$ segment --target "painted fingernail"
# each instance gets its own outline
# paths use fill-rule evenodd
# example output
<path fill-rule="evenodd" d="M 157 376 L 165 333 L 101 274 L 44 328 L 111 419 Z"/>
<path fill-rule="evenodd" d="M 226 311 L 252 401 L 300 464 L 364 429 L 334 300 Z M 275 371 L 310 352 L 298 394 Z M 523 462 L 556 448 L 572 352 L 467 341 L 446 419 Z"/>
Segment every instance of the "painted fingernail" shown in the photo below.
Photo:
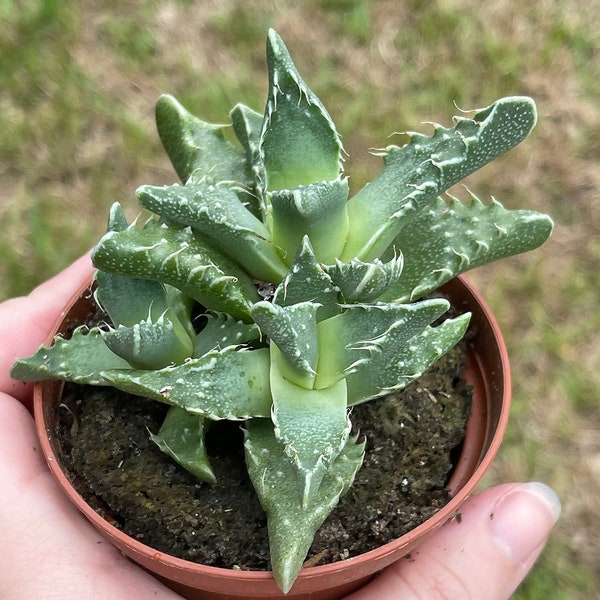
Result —
<path fill-rule="evenodd" d="M 560 516 L 561 508 L 560 502 L 554 491 L 545 484 L 536 482 L 530 482 L 514 487 L 498 501 L 490 515 L 490 527 L 497 542 L 514 562 L 518 564 L 525 562 L 546 540 L 552 528 Z"/>

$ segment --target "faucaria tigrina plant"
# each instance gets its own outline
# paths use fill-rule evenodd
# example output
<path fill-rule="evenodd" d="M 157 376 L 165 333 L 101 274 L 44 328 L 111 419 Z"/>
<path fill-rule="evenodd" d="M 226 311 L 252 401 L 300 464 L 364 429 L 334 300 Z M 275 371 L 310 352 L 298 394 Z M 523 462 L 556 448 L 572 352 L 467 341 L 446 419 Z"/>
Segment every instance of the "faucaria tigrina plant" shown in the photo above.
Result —
<path fill-rule="evenodd" d="M 268 520 L 272 568 L 280 588 L 289 591 L 317 530 L 351 483 L 362 462 L 365 442 L 353 435 L 349 413 L 351 406 L 385 395 L 410 383 L 462 338 L 469 323 L 469 313 L 437 323 L 450 306 L 446 300 L 426 296 L 466 269 L 540 246 L 550 234 L 553 222 L 546 215 L 524 210 L 507 210 L 495 200 L 485 204 L 473 196 L 467 204 L 439 194 L 525 139 L 537 121 L 534 101 L 525 97 L 504 98 L 485 108 L 456 118 L 451 129 L 436 125 L 431 136 L 411 132 L 405 145 L 384 148 L 382 172 L 351 198 L 343 167 L 343 146 L 330 115 L 297 71 L 281 38 L 271 29 L 267 43 L 269 90 L 264 114 L 238 103 L 229 114 L 238 146 L 226 138 L 223 125 L 211 125 L 191 115 L 172 96 L 161 96 L 155 108 L 159 135 L 183 184 L 140 187 L 136 192 L 141 205 L 155 214 L 141 226 L 127 223 L 118 203 L 111 208 L 108 231 L 93 250 L 97 301 L 110 318 L 110 325 L 81 329 L 13 365 L 13 377 L 26 380 L 59 379 L 113 387 L 171 405 L 161 430 L 151 436 L 161 449 L 208 484 L 215 480 L 204 444 L 204 432 L 214 419 L 244 420 L 247 469 Z"/>

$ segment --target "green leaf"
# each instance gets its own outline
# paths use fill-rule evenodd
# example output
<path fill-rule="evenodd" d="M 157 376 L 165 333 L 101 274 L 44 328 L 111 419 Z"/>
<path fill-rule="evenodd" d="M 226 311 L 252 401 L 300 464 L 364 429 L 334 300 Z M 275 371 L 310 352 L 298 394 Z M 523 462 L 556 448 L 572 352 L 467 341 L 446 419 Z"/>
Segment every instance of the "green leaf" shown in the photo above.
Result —
<path fill-rule="evenodd" d="M 261 330 L 262 334 L 268 337 L 278 348 L 282 354 L 286 364 L 284 368 L 286 376 L 300 387 L 312 388 L 318 356 L 316 313 L 319 305 L 311 302 L 305 302 L 283 307 L 266 301 L 262 301 L 255 304 L 251 310 L 252 317 Z"/>
<path fill-rule="evenodd" d="M 119 327 L 102 332 L 103 339 L 109 349 L 126 360 L 132 367 L 142 369 L 159 369 L 172 364 L 179 364 L 192 356 L 193 346 L 191 339 L 171 309 L 167 309 L 157 320 L 143 320 L 130 327 L 120 325 Z"/>
<path fill-rule="evenodd" d="M 223 133 L 226 126 L 207 123 L 199 119 L 190 113 L 171 95 L 161 95 L 156 104 L 156 119 L 158 131 L 161 141 L 177 173 L 184 183 L 193 175 L 196 180 L 204 179 L 209 182 L 227 181 L 234 182 L 246 187 L 250 185 L 246 170 L 244 152 L 226 140 Z"/>
<path fill-rule="evenodd" d="M 373 366 L 382 360 L 388 360 L 383 355 L 387 351 L 394 357 L 407 343 L 448 310 L 449 302 L 443 299 L 435 299 L 412 304 L 385 303 L 371 304 L 346 304 L 344 312 L 334 317 L 320 322 L 318 326 L 319 345 L 321 349 L 315 384 L 315 388 L 327 387 L 356 370 L 364 363 Z M 398 369 L 389 366 L 390 372 L 379 375 L 363 369 L 363 377 L 369 380 L 374 379 L 372 387 L 376 396 L 380 391 L 375 383 L 387 375 L 385 387 L 391 382 L 395 382 Z"/>
<path fill-rule="evenodd" d="M 167 304 L 174 318 L 177 318 L 192 340 L 195 338 L 196 332 L 195 327 L 192 321 L 194 311 L 196 307 L 196 302 L 189 296 L 180 290 L 170 285 L 165 285 Z"/>
<path fill-rule="evenodd" d="M 216 479 L 207 455 L 204 436 L 205 432 L 205 418 L 192 414 L 178 407 L 170 407 L 158 434 L 150 434 L 151 438 L 161 450 L 172 458 L 180 465 L 201 480 L 210 483 L 215 483 Z"/>
<path fill-rule="evenodd" d="M 246 156 L 246 168 L 248 172 L 248 179 L 253 183 L 250 192 L 242 197 L 248 204 L 249 210 L 264 222 L 266 221 L 267 209 L 260 188 L 260 182 L 264 180 L 264 172 L 262 162 L 260 158 L 260 136 L 264 115 L 242 104 L 238 103 L 230 112 L 230 116 L 234 132 L 244 149 Z"/>
<path fill-rule="evenodd" d="M 225 313 L 221 313 L 211 314 L 207 313 L 200 317 L 206 321 L 199 334 L 196 336 L 194 344 L 194 357 L 199 357 L 212 350 L 220 350 L 232 346 L 236 346 L 256 339 L 260 337 L 260 331 L 258 327 L 255 323 L 245 323 L 236 319 Z"/>
<path fill-rule="evenodd" d="M 91 385 L 108 385 L 107 381 L 102 377 L 101 371 L 111 369 L 127 369 L 131 366 L 124 360 L 109 350 L 102 338 L 101 331 L 98 327 L 89 330 L 84 326 L 76 329 L 69 340 L 59 336 L 55 338 L 52 347 L 41 346 L 36 353 L 29 357 L 18 359 L 11 368 L 11 377 L 17 380 L 26 381 L 39 381 L 56 379 Z"/>
<path fill-rule="evenodd" d="M 411 133 L 409 143 L 401 147 L 390 146 L 382 152 L 385 161 L 383 169 L 375 179 L 357 193 L 348 203 L 349 228 L 348 241 L 341 258 L 347 261 L 355 257 L 368 261 L 375 257 L 380 256 L 409 221 L 406 216 L 427 206 L 441 193 L 468 175 L 509 150 L 523 140 L 535 125 L 537 116 L 535 105 L 532 99 L 525 97 L 510 97 L 499 100 L 490 106 L 475 113 L 472 118 L 455 117 L 455 128 L 445 128 L 436 124 L 433 136 L 429 137 L 419 133 Z M 406 237 L 411 234 L 406 228 Z"/>
<path fill-rule="evenodd" d="M 229 313 L 236 318 L 249 320 L 249 307 L 258 297 L 254 284 L 250 277 L 229 258 L 197 239 L 189 229 L 178 230 L 164 226 L 139 229 L 132 226 L 122 232 L 108 232 L 99 242 L 92 255 L 94 265 L 101 270 L 157 281 L 174 286 L 210 310 Z"/>
<path fill-rule="evenodd" d="M 234 132 L 237 138 L 240 142 L 246 154 L 246 162 L 254 168 L 258 168 L 259 164 L 260 148 L 260 137 L 264 115 L 256 111 L 241 103 L 237 103 L 230 112 L 230 116 Z"/>
<path fill-rule="evenodd" d="M 461 339 L 466 331 L 470 320 L 470 313 L 466 313 L 456 318 L 447 320 L 437 327 L 428 327 L 405 343 L 400 344 L 396 342 L 395 335 L 386 336 L 370 356 L 355 364 L 353 372 L 348 375 L 347 380 L 349 405 L 357 404 L 402 388 L 411 383 Z"/>
<path fill-rule="evenodd" d="M 272 404 L 269 383 L 269 349 L 251 350 L 240 350 L 230 347 L 219 351 L 212 351 L 198 358 L 188 360 L 183 365 L 170 366 L 160 370 L 132 370 L 128 371 L 112 370 L 102 372 L 103 379 L 113 386 L 126 392 L 154 399 L 186 410 L 213 420 L 226 419 L 238 420 L 258 416 L 262 417 L 269 416 Z"/>
<path fill-rule="evenodd" d="M 487 207 L 473 195 L 470 205 L 465 205 L 451 196 L 449 204 L 439 198 L 427 209 L 418 214 L 394 241 L 393 247 L 404 255 L 405 266 L 401 279 L 384 294 L 384 299 L 403 301 L 409 301 L 422 296 L 437 288 L 460 273 L 496 260 L 534 249 L 546 241 L 554 227 L 552 221 L 547 215 L 525 210 L 508 210 L 495 200 Z"/>
<path fill-rule="evenodd" d="M 343 301 L 361 303 L 370 302 L 380 297 L 390 286 L 394 286 L 398 281 L 402 273 L 403 267 L 403 255 L 393 256 L 386 264 L 377 258 L 368 263 L 355 259 L 347 263 L 336 259 L 335 265 L 324 267 L 334 284 L 339 288 Z"/>
<path fill-rule="evenodd" d="M 272 303 L 282 306 L 288 306 L 304 302 L 312 302 L 320 305 L 317 314 L 317 321 L 338 312 L 338 291 L 327 273 L 317 260 L 308 237 L 305 236 L 302 241 L 291 266 L 283 280 L 276 289 Z"/>
<path fill-rule="evenodd" d="M 350 431 L 351 424 L 347 414 L 347 400 L 346 383 L 344 379 L 330 387 L 318 390 L 302 388 L 287 380 L 281 370 L 281 356 L 277 350 L 272 347 L 271 356 L 270 383 L 273 400 L 272 418 L 275 435 L 283 446 L 286 455 L 292 462 L 296 470 L 302 507 L 306 508 L 315 498 L 322 480 L 328 468 L 347 442 Z"/>
<path fill-rule="evenodd" d="M 272 28 L 267 35 L 267 61 L 269 73 L 269 90 L 261 136 L 260 150 L 266 176 L 263 188 L 269 190 L 292 189 L 318 181 L 327 181 L 336 179 L 341 171 L 342 145 L 334 124 L 326 109 L 300 76 L 283 41 Z"/>
<path fill-rule="evenodd" d="M 96 302 L 107 312 L 114 326 L 121 325 L 132 326 L 136 323 L 147 318 L 150 313 L 153 318 L 158 318 L 167 308 L 166 292 L 163 285 L 157 282 L 106 272 L 99 270 L 95 273 L 96 288 L 94 295 Z M 116 201 L 110 208 L 107 231 L 124 231 L 129 227 L 122 206 Z"/>
<path fill-rule="evenodd" d="M 283 278 L 287 270 L 270 239 L 271 235 L 267 227 L 249 211 L 230 188 L 199 183 L 184 186 L 178 185 L 160 187 L 144 185 L 137 189 L 137 195 L 140 202 L 144 207 L 176 223 L 196 229 L 223 253 L 229 255 L 247 270 L 249 274 L 258 279 L 277 282 Z"/>
<path fill-rule="evenodd" d="M 107 231 L 122 231 L 126 229 L 129 225 L 127 221 L 125 213 L 120 203 L 118 202 L 114 202 L 111 207 L 109 211 L 109 215 L 107 227 Z"/>
<path fill-rule="evenodd" d="M 266 419 L 254 419 L 246 424 L 245 451 L 249 474 L 262 506 L 267 515 L 271 561 L 275 580 L 284 593 L 288 592 L 301 569 L 316 532 L 337 504 L 340 498 L 350 487 L 362 462 L 364 454 L 364 442 L 356 444 L 356 438 L 350 438 L 340 454 L 330 467 L 323 479 L 313 502 L 304 508 L 297 492 L 297 483 L 293 466 L 283 451 L 281 445 L 274 435 L 272 423 Z"/>
<path fill-rule="evenodd" d="M 147 319 L 149 315 L 153 318 L 158 318 L 168 307 L 165 289 L 161 283 L 98 270 L 94 276 L 97 286 L 94 295 L 96 302 L 106 311 L 114 325 L 132 326 L 142 320 Z"/>
<path fill-rule="evenodd" d="M 291 189 L 280 190 L 269 194 L 272 210 L 272 227 L 274 244 L 279 248 L 285 262 L 290 265 L 305 235 L 309 238 L 318 262 L 331 263 L 339 256 L 345 244 L 348 227 L 346 208 L 348 196 L 348 179 L 338 179 L 331 181 L 323 181 Z"/>

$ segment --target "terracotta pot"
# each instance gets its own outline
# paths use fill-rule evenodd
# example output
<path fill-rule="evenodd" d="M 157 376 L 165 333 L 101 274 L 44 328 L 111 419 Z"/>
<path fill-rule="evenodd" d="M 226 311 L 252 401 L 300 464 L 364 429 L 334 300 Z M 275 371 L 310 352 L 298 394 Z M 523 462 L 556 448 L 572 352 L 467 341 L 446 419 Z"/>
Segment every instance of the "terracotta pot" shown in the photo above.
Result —
<path fill-rule="evenodd" d="M 61 382 L 47 382 L 35 385 L 34 398 L 35 417 L 42 447 L 50 469 L 69 498 L 97 529 L 125 554 L 188 599 L 218 600 L 264 598 L 316 599 L 331 600 L 339 598 L 359 588 L 383 568 L 409 553 L 429 535 L 459 511 L 461 505 L 472 492 L 488 468 L 498 449 L 507 424 L 510 400 L 510 374 L 506 349 L 498 327 L 490 311 L 474 289 L 461 277 L 444 285 L 443 291 L 460 312 L 471 311 L 474 335 L 469 344 L 465 378 L 474 387 L 472 412 L 469 417 L 462 453 L 449 484 L 452 500 L 428 520 L 400 538 L 362 555 L 328 565 L 307 568 L 302 571 L 289 594 L 284 597 L 268 571 L 238 571 L 201 565 L 164 554 L 133 539 L 107 522 L 86 503 L 74 488 L 60 464 L 61 449 L 54 435 L 62 386 Z M 53 338 L 56 333 L 68 333 L 71 328 L 81 323 L 93 309 L 92 297 L 85 287 L 76 294 L 49 338 Z"/>

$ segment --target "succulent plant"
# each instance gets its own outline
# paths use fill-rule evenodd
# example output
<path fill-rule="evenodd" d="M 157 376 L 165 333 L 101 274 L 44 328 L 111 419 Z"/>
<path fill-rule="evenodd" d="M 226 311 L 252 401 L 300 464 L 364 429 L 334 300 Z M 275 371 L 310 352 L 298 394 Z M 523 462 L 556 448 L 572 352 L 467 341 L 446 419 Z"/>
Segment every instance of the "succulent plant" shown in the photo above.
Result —
<path fill-rule="evenodd" d="M 152 438 L 163 451 L 208 484 L 215 481 L 204 443 L 204 432 L 214 419 L 244 420 L 246 465 L 253 485 L 267 515 L 272 566 L 278 585 L 287 593 L 297 575 L 317 529 L 350 486 L 363 458 L 365 442 L 354 434 L 349 415 L 351 406 L 385 395 L 410 383 L 464 336 L 470 314 L 440 321 L 450 304 L 429 294 L 466 269 L 540 246 L 549 237 L 553 223 L 548 216 L 527 210 L 507 210 L 494 200 L 485 205 L 473 195 L 468 203 L 439 195 L 471 173 L 515 146 L 529 134 L 536 121 L 535 103 L 527 97 L 502 98 L 486 108 L 455 118 L 452 128 L 435 125 L 432 136 L 409 132 L 407 144 L 383 149 L 384 166 L 375 179 L 350 198 L 341 139 L 326 109 L 300 76 L 280 36 L 271 29 L 267 42 L 269 90 L 264 114 L 238 103 L 229 114 L 238 145 L 228 140 L 225 126 L 206 123 L 191 114 L 172 96 L 162 95 L 155 106 L 159 136 L 182 183 L 161 187 L 145 185 L 136 190 L 140 204 L 154 214 L 141 226 L 127 223 L 120 204 L 111 207 L 108 230 L 94 250 L 96 300 L 110 318 L 110 324 L 77 328 L 69 339 L 57 337 L 53 345 L 15 363 L 12 376 L 25 380 L 62 379 L 81 383 L 110 386 L 171 405 L 163 425 Z"/>

